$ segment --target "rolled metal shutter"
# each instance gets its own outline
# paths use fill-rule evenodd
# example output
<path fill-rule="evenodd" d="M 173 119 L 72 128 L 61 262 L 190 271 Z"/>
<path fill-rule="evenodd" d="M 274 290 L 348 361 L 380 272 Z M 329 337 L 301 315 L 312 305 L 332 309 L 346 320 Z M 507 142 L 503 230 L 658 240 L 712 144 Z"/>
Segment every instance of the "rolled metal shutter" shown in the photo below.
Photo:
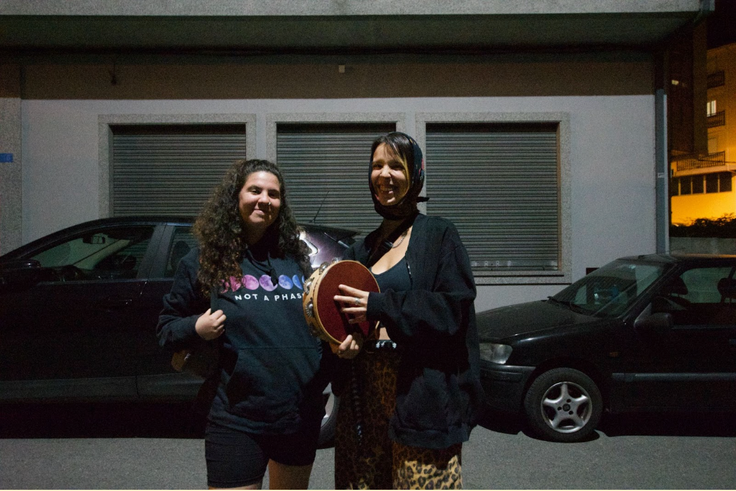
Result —
<path fill-rule="evenodd" d="M 395 124 L 367 124 L 342 123 L 338 124 L 297 124 L 277 125 L 277 159 L 287 185 L 287 198 L 298 221 L 346 228 L 357 231 L 363 237 L 380 224 L 381 218 L 375 211 L 368 186 L 371 143 L 379 136 L 395 129 Z"/>
<path fill-rule="evenodd" d="M 427 124 L 426 139 L 427 195 L 430 199 L 427 205 L 428 214 L 446 217 L 454 222 L 468 251 L 474 272 L 478 274 L 502 271 L 557 271 L 560 266 L 560 199 L 557 124 L 451 124 Z"/>
<path fill-rule="evenodd" d="M 197 215 L 215 187 L 235 160 L 246 158 L 246 130 L 244 124 L 209 124 L 205 125 L 116 125 L 111 127 L 112 134 L 111 207 L 112 216 L 139 215 Z"/>

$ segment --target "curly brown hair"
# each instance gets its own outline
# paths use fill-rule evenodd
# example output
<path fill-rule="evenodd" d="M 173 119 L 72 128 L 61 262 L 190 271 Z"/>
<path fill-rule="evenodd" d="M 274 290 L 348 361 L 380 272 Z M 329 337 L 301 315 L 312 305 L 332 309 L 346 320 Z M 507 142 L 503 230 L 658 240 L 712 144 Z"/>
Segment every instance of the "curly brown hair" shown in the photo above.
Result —
<path fill-rule="evenodd" d="M 300 230 L 288 204 L 283 176 L 276 164 L 266 160 L 237 160 L 226 173 L 221 182 L 216 188 L 195 222 L 193 232 L 199 243 L 200 250 L 198 279 L 205 297 L 215 287 L 221 287 L 223 282 L 232 276 L 242 275 L 240 264 L 245 256 L 247 245 L 245 234 L 245 224 L 239 212 L 239 195 L 249 175 L 255 172 L 266 171 L 277 177 L 280 185 L 281 202 L 279 214 L 276 220 L 267 230 L 262 240 L 267 240 L 270 246 L 270 254 L 275 257 L 294 256 L 306 277 L 311 273 L 307 246 L 299 237 Z"/>

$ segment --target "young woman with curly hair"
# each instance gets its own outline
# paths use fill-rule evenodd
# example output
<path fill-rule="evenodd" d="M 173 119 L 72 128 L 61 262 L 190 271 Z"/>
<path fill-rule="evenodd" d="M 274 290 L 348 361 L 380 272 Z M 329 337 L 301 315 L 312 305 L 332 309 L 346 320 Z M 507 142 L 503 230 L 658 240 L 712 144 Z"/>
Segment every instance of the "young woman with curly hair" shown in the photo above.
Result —
<path fill-rule="evenodd" d="M 261 160 L 236 161 L 226 174 L 195 223 L 194 229 L 199 245 L 181 260 L 170 293 L 166 295 L 157 330 L 161 345 L 176 350 L 191 347 L 204 340 L 218 340 L 221 365 L 213 380 L 217 388 L 209 410 L 205 441 L 208 483 L 211 488 L 260 489 L 267 468 L 271 489 L 307 489 L 324 410 L 321 393 L 326 384 L 326 375 L 321 367 L 322 345 L 310 332 L 302 313 L 302 287 L 304 279 L 311 274 L 306 245 L 299 239 L 297 225 L 287 203 L 283 177 L 275 164 Z"/>

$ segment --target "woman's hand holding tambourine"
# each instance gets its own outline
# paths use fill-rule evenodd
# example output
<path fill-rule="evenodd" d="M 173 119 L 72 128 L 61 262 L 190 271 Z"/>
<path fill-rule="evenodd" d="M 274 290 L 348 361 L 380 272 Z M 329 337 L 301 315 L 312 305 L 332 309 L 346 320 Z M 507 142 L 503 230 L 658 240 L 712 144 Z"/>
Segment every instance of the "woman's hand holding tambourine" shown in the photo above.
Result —
<path fill-rule="evenodd" d="M 376 279 L 366 267 L 357 261 L 344 260 L 321 265 L 304 283 L 303 307 L 305 318 L 313 334 L 331 344 L 333 351 L 342 353 L 349 357 L 352 352 L 358 353 L 363 340 L 376 328 L 367 319 L 367 305 L 369 292 L 380 292 Z"/>
<path fill-rule="evenodd" d="M 343 304 L 341 311 L 349 316 L 349 324 L 355 324 L 367 321 L 367 308 L 369 293 L 340 283 L 339 288 L 342 295 L 335 295 L 334 300 Z"/>
<path fill-rule="evenodd" d="M 358 355 L 362 347 L 364 340 L 361 331 L 356 331 L 354 334 L 348 335 L 344 341 L 340 345 L 330 344 L 330 346 L 334 354 L 343 359 L 351 359 Z"/>

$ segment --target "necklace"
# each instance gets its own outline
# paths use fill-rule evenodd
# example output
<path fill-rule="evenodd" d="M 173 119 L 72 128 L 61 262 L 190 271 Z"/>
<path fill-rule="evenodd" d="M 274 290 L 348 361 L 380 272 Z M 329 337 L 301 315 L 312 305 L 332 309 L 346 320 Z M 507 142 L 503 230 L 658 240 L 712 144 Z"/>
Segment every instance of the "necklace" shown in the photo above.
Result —
<path fill-rule="evenodd" d="M 397 247 L 402 243 L 408 232 L 408 230 L 405 230 L 399 238 L 399 240 L 391 245 L 391 247 L 392 249 Z"/>

